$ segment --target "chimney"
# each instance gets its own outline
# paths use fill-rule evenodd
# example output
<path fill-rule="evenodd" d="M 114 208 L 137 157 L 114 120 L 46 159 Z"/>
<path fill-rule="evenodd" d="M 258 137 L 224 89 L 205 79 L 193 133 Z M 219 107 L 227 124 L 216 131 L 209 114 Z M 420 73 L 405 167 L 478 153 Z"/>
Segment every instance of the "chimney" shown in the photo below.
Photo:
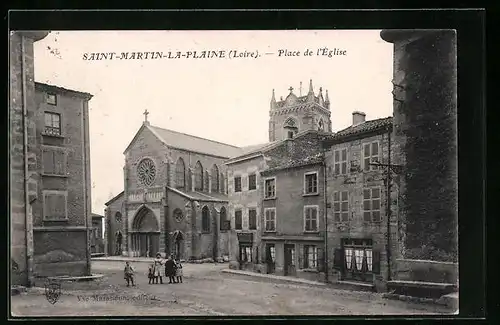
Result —
<path fill-rule="evenodd" d="M 352 114 L 353 121 L 353 125 L 357 125 L 362 123 L 365 122 L 365 118 L 366 114 L 363 112 L 358 111 L 354 111 Z"/>

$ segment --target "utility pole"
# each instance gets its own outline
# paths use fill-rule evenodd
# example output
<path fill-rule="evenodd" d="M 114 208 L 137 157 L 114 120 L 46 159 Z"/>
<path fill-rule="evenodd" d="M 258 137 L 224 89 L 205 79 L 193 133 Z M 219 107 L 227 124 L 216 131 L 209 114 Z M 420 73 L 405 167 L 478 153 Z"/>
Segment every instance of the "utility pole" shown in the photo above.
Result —
<path fill-rule="evenodd" d="M 387 190 L 386 199 L 387 203 L 386 212 L 386 216 L 387 220 L 386 225 L 386 237 L 387 241 L 386 250 L 387 259 L 388 277 L 388 281 L 392 281 L 391 272 L 391 231 L 390 223 L 392 214 L 391 205 L 391 193 L 392 173 L 400 174 L 403 166 L 394 164 L 391 163 L 391 134 L 392 130 L 390 128 L 388 131 L 388 164 L 379 163 L 379 162 L 370 163 L 371 166 L 385 167 L 384 180 L 386 184 L 386 192 Z"/>

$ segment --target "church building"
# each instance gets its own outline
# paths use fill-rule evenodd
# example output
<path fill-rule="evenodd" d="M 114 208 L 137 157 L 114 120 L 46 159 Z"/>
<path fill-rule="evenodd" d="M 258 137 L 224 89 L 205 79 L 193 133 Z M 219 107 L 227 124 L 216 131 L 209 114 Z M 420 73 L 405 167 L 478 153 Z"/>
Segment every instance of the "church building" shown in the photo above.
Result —
<path fill-rule="evenodd" d="M 108 255 L 115 255 L 153 257 L 158 253 L 165 255 L 174 254 L 179 258 L 188 260 L 208 258 L 221 259 L 228 256 L 227 212 L 226 173 L 224 162 L 230 157 L 240 154 L 241 148 L 222 143 L 154 126 L 147 121 L 147 110 L 144 122 L 124 152 L 125 157 L 124 174 L 124 191 L 106 203 L 107 235 Z"/>

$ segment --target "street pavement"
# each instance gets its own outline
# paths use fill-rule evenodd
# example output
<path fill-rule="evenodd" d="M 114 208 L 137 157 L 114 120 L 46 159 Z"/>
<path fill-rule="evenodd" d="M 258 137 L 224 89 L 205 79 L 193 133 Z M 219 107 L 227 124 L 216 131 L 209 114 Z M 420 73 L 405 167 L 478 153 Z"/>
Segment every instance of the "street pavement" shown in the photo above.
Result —
<path fill-rule="evenodd" d="M 146 276 L 148 264 L 143 262 L 133 262 L 132 266 L 136 269 L 136 287 L 127 287 L 123 278 L 124 262 L 112 261 L 93 261 L 92 269 L 94 273 L 105 274 L 103 278 L 93 282 L 62 283 L 61 296 L 55 304 L 49 304 L 42 290 L 31 290 L 27 293 L 11 297 L 11 311 L 13 316 L 195 316 L 212 316 L 317 315 L 412 315 L 447 314 L 446 310 L 438 306 L 383 299 L 381 294 L 374 293 L 343 290 L 297 283 L 276 283 L 271 279 L 239 275 L 222 272 L 229 265 L 225 264 L 183 264 L 184 283 L 178 284 L 163 284 L 150 285 Z"/>

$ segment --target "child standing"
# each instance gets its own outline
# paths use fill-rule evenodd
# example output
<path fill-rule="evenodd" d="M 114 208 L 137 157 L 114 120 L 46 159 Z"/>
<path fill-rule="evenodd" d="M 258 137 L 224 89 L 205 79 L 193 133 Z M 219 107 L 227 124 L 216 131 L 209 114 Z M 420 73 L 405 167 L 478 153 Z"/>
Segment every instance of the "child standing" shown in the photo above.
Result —
<path fill-rule="evenodd" d="M 181 283 L 183 282 L 182 279 L 183 275 L 182 264 L 181 264 L 179 259 L 177 259 L 176 262 L 176 269 L 175 271 L 177 283 Z"/>
<path fill-rule="evenodd" d="M 127 260 L 124 270 L 124 279 L 125 279 L 127 283 L 127 287 L 131 286 L 130 285 L 131 282 L 132 286 L 135 286 L 134 281 L 134 271 L 132 267 L 130 265 L 128 261 Z"/>
<path fill-rule="evenodd" d="M 153 284 L 154 282 L 154 266 L 152 263 L 148 268 L 148 274 L 149 284 Z"/>

